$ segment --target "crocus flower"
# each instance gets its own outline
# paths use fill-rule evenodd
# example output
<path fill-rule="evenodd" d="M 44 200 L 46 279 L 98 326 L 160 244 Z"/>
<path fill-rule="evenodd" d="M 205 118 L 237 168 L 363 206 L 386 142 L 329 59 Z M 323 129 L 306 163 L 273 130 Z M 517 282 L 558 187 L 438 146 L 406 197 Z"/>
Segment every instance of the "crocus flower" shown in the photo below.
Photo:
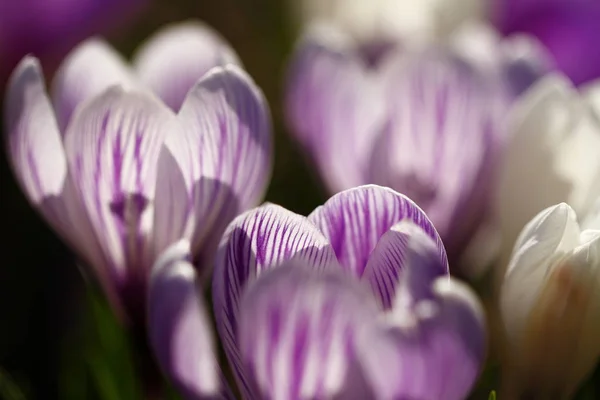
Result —
<path fill-rule="evenodd" d="M 213 282 L 213 299 L 217 330 L 243 398 L 280 399 L 317 398 L 378 398 L 464 399 L 475 381 L 485 353 L 485 326 L 481 307 L 471 291 L 448 276 L 447 258 L 441 241 L 430 220 L 410 199 L 390 189 L 371 185 L 347 190 L 334 196 L 306 218 L 270 203 L 238 216 L 229 226 L 221 242 Z M 151 342 L 164 370 L 187 398 L 218 398 L 220 383 L 207 314 L 203 307 L 195 271 L 186 260 L 186 243 L 178 243 L 168 250 L 154 268 L 149 305 Z"/>
<path fill-rule="evenodd" d="M 543 210 L 526 225 L 517 240 L 501 292 L 501 306 L 502 316 L 508 339 L 510 359 L 506 369 L 509 389 L 515 392 L 507 397 L 516 398 L 525 393 L 535 393 L 541 398 L 570 398 L 578 385 L 593 368 L 600 356 L 600 250 L 600 220 L 596 219 L 587 229 L 581 229 L 574 211 L 569 205 L 562 203 Z"/>
<path fill-rule="evenodd" d="M 485 225 L 495 180 L 495 164 L 505 136 L 505 120 L 509 98 L 509 91 L 497 74 L 474 65 L 444 46 L 415 52 L 398 52 L 389 55 L 376 66 L 366 66 L 353 43 L 338 30 L 312 30 L 301 44 L 292 63 L 287 94 L 288 118 L 293 132 L 309 153 L 330 192 L 334 193 L 358 185 L 372 183 L 388 186 L 408 195 L 422 208 L 432 220 L 443 239 L 453 265 L 466 249 L 470 238 Z"/>
<path fill-rule="evenodd" d="M 517 102 L 509 120 L 509 138 L 499 171 L 499 186 L 497 191 L 496 208 L 503 243 L 501 253 L 501 265 L 507 265 L 512 249 L 520 231 L 539 211 L 556 203 L 567 202 L 580 217 L 589 213 L 600 194 L 600 121 L 589 98 L 578 93 L 566 77 L 553 73 L 540 81 Z"/>
<path fill-rule="evenodd" d="M 32 52 L 44 60 L 50 62 L 59 60 L 69 48 L 90 35 L 104 34 L 109 32 L 138 15 L 149 1 L 142 0 L 20 0 L 18 1 L 3 1 L 0 5 L 0 58 L 2 62 L 0 66 L 0 76 L 5 77 L 21 58 Z"/>
<path fill-rule="evenodd" d="M 540 40 L 554 57 L 557 67 L 571 79 L 577 85 L 595 78 L 600 77 L 600 53 L 597 49 L 600 38 L 600 30 L 597 25 L 600 18 L 600 3 L 596 0 L 492 0 L 492 17 L 501 33 L 508 34 L 519 32 L 535 36 Z"/>
<path fill-rule="evenodd" d="M 179 110 L 171 109 L 149 90 L 106 44 L 95 40 L 82 44 L 64 63 L 55 81 L 54 107 L 49 100 L 38 61 L 27 56 L 12 75 L 6 99 L 6 128 L 10 161 L 18 181 L 32 204 L 95 272 L 98 279 L 115 305 L 124 306 L 134 320 L 143 316 L 147 276 L 156 257 L 165 247 L 181 238 L 190 240 L 195 262 L 208 268 L 221 233 L 234 216 L 258 203 L 268 183 L 271 166 L 271 133 L 269 112 L 263 95 L 246 73 L 234 64 L 214 67 L 190 88 Z M 177 82 L 182 82 L 210 65 L 218 65 L 231 50 L 222 48 L 208 36 L 198 36 L 195 41 L 185 35 L 193 35 L 191 31 L 151 41 L 137 65 L 140 75 L 159 96 L 172 100 L 184 85 L 165 86 L 160 83 L 170 81 L 171 74 L 178 74 Z M 161 57 L 168 56 L 171 63 L 169 69 Z M 213 47 L 204 57 L 197 52 Z"/>

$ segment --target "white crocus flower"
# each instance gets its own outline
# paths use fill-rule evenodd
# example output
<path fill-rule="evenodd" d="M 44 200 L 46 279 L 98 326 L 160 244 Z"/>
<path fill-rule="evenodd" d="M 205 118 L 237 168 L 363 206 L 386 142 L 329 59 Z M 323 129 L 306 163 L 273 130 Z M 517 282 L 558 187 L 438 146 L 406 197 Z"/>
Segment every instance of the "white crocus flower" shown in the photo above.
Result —
<path fill-rule="evenodd" d="M 581 229 L 574 211 L 569 205 L 562 203 L 543 210 L 525 226 L 516 243 L 502 287 L 500 299 L 501 313 L 506 333 L 510 361 L 507 367 L 508 386 L 518 395 L 531 391 L 556 398 L 565 398 L 572 394 L 584 377 L 592 370 L 600 355 L 600 250 L 600 226 L 598 219 L 586 230 Z"/>
<path fill-rule="evenodd" d="M 336 25 L 343 30 L 348 32 L 358 40 L 364 42 L 375 40 L 394 40 L 399 39 L 407 44 L 420 43 L 443 36 L 465 21 L 478 17 L 483 14 L 484 2 L 480 0 L 424 0 L 418 1 L 402 0 L 302 0 L 293 2 L 291 6 L 299 20 L 304 23 L 316 20 L 323 20 Z"/>
<path fill-rule="evenodd" d="M 510 133 L 501 169 L 497 200 L 497 208 L 503 243 L 500 265 L 507 265 L 511 250 L 519 233 L 530 219 L 540 210 L 561 202 L 567 202 L 579 216 L 584 216 L 591 210 L 595 200 L 600 197 L 600 119 L 594 115 L 589 97 L 580 95 L 567 79 L 559 75 L 548 75 L 533 86 L 515 105 L 509 125 Z"/>

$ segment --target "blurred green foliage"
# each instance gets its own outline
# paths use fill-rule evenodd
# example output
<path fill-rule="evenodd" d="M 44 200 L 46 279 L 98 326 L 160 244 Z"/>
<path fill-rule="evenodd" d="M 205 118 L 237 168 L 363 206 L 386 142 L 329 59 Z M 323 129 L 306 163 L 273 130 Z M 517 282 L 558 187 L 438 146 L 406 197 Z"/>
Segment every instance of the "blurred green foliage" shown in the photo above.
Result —
<path fill-rule="evenodd" d="M 110 306 L 105 300 L 103 296 L 96 288 L 90 287 L 85 298 L 86 304 L 85 311 L 78 326 L 69 334 L 62 344 L 64 357 L 60 377 L 60 398 L 67 400 L 87 399 L 110 400 L 129 399 L 134 400 L 143 399 L 135 366 L 132 338 L 120 322 L 116 319 Z"/>
<path fill-rule="evenodd" d="M 25 395 L 17 383 L 13 379 L 4 369 L 0 368 L 0 394 L 1 398 L 8 400 L 25 400 L 26 396 Z"/>

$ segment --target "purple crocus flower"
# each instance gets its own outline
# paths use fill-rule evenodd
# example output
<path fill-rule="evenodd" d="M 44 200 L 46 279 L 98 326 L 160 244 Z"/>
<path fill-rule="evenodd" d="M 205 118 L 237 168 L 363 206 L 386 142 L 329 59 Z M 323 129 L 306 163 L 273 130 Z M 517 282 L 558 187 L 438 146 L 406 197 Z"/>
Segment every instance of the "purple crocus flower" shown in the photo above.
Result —
<path fill-rule="evenodd" d="M 87 36 L 107 32 L 121 25 L 139 13 L 148 2 L 147 0 L 20 0 L 18 1 L 1 1 L 0 6 L 0 58 L 2 62 L 0 69 L 0 76 L 6 76 L 25 54 L 33 53 L 45 61 L 57 61 L 68 49 Z"/>
<path fill-rule="evenodd" d="M 543 43 L 555 59 L 557 67 L 571 79 L 577 85 L 593 79 L 600 77 L 600 52 L 598 52 L 598 43 L 600 39 L 600 30 L 597 25 L 600 18 L 600 3 L 596 0 L 493 0 L 493 18 L 500 31 L 505 34 L 520 32 L 535 36 Z"/>
<path fill-rule="evenodd" d="M 505 137 L 504 121 L 510 96 L 501 74 L 472 64 L 445 46 L 412 52 L 391 52 L 376 66 L 366 66 L 353 44 L 339 32 L 311 31 L 300 45 L 292 64 L 287 95 L 288 118 L 293 132 L 312 157 L 330 192 L 334 193 L 358 185 L 372 183 L 388 186 L 406 194 L 425 210 L 442 236 L 453 266 L 465 251 L 471 238 L 485 226 L 494 182 L 495 165 Z"/>
<path fill-rule="evenodd" d="M 92 40 L 81 45 L 65 60 L 54 82 L 54 105 L 49 100 L 38 61 L 27 56 L 12 75 L 6 99 L 6 126 L 9 156 L 17 179 L 32 204 L 95 272 L 98 279 L 117 307 L 124 306 L 133 319 L 143 318 L 147 277 L 157 255 L 170 244 L 184 237 L 191 242 L 194 259 L 198 265 L 208 267 L 220 235 L 234 216 L 259 203 L 268 183 L 271 166 L 271 131 L 268 107 L 260 90 L 241 68 L 231 63 L 213 68 L 200 79 L 210 67 L 223 63 L 233 51 L 213 35 L 206 35 L 206 28 L 185 26 L 168 29 L 149 43 L 136 64 L 137 75 L 103 42 Z M 170 108 L 139 81 L 144 81 L 175 109 Z M 186 96 L 180 108 L 176 96 Z M 172 75 L 179 77 L 168 87 Z M 172 64 L 163 63 L 166 56 Z M 193 86 L 184 88 L 183 81 Z"/>
<path fill-rule="evenodd" d="M 423 211 L 407 197 L 387 188 L 371 185 L 348 190 L 335 195 L 306 218 L 271 203 L 241 214 L 229 226 L 221 242 L 213 282 L 213 300 L 217 329 L 243 398 L 280 399 L 317 398 L 366 399 L 429 398 L 464 399 L 476 379 L 486 348 L 484 317 L 479 303 L 472 292 L 449 276 L 446 254 L 439 235 Z M 194 269 L 187 261 L 186 242 L 172 246 L 154 267 L 150 293 L 149 328 L 153 347 L 164 370 L 188 399 L 218 398 L 222 389 L 207 316 Z"/>

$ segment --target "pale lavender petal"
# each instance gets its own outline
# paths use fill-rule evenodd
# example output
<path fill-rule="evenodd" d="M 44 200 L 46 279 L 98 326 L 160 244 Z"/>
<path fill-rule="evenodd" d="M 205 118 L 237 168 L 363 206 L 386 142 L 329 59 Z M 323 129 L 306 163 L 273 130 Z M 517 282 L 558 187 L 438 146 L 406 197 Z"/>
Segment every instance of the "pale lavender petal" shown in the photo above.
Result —
<path fill-rule="evenodd" d="M 515 98 L 522 93 L 541 77 L 552 70 L 554 65 L 552 57 L 538 40 L 532 36 L 521 34 L 515 34 L 503 39 L 499 34 L 489 23 L 475 22 L 469 22 L 458 29 L 451 37 L 451 46 L 455 52 L 469 62 L 469 64 L 478 68 L 485 74 L 491 74 L 491 79 L 502 79 L 511 95 Z"/>
<path fill-rule="evenodd" d="M 305 264 L 293 263 L 264 273 L 242 296 L 238 334 L 242 359 L 261 399 L 364 399 L 373 398 L 365 383 L 356 359 L 355 342 L 370 325 L 374 324 L 378 309 L 367 288 L 360 285 L 352 277 L 337 270 L 320 273 Z"/>
<path fill-rule="evenodd" d="M 178 116 L 184 131 L 181 137 L 170 136 L 166 142 L 192 191 L 192 207 L 193 217 L 188 218 L 190 223 L 186 228 L 186 237 L 191 239 L 194 256 L 200 252 L 207 253 L 206 259 L 211 260 L 210 254 L 228 223 L 239 213 L 257 205 L 261 200 L 270 179 L 272 164 L 272 139 L 270 115 L 267 104 L 260 90 L 246 73 L 236 66 L 230 65 L 222 68 L 218 67 L 209 72 L 189 93 Z"/>
<path fill-rule="evenodd" d="M 178 111 L 188 92 L 202 76 L 213 67 L 225 65 L 231 63 L 240 65 L 241 63 L 234 51 L 218 33 L 208 26 L 198 21 L 191 21 L 183 23 L 175 24 L 163 28 L 145 42 L 134 57 L 134 66 L 141 81 L 148 85 L 172 110 Z"/>
<path fill-rule="evenodd" d="M 554 70 L 554 61 L 552 57 L 540 42 L 533 36 L 515 34 L 510 36 L 503 40 L 501 46 L 503 74 L 514 95 L 519 95 L 523 93 L 542 77 Z"/>
<path fill-rule="evenodd" d="M 434 241 L 419 240 L 418 235 L 409 238 L 407 264 L 398 288 L 394 304 L 385 321 L 378 325 L 360 346 L 360 356 L 366 374 L 377 399 L 464 399 L 475 383 L 486 352 L 485 321 L 482 308 L 474 293 L 466 286 L 451 278 L 444 277 Z"/>
<path fill-rule="evenodd" d="M 189 242 L 182 240 L 169 247 L 157 260 L 153 267 L 149 285 L 148 298 L 148 326 L 150 342 L 161 367 L 167 376 L 171 379 L 178 390 L 187 399 L 214 399 L 220 397 L 220 372 L 211 325 L 194 267 L 190 262 Z"/>
<path fill-rule="evenodd" d="M 67 178 L 67 164 L 60 133 L 52 107 L 47 96 L 42 71 L 37 59 L 30 57 L 25 57 L 13 73 L 8 86 L 5 109 L 6 129 L 8 136 L 9 155 L 15 175 L 28 198 L 37 207 L 44 206 L 44 200 L 50 197 L 60 197 Z M 45 205 L 49 207 L 40 211 L 49 219 L 54 226 L 60 226 L 60 215 L 56 215 L 56 211 L 51 203 Z"/>
<path fill-rule="evenodd" d="M 109 87 L 118 84 L 128 87 L 138 86 L 132 71 L 121 56 L 107 43 L 97 37 L 84 41 L 72 50 L 62 63 L 57 72 L 52 85 L 52 97 L 59 124 L 64 133 L 74 111 L 80 103 L 99 94 Z"/>
<path fill-rule="evenodd" d="M 155 257 L 171 244 L 186 236 L 185 232 L 188 225 L 195 222 L 192 211 L 192 182 L 186 179 L 179 163 L 183 158 L 178 159 L 177 148 L 173 149 L 173 144 L 184 140 L 183 134 L 168 135 L 165 140 L 158 159 L 154 207 L 153 236 L 154 241 L 152 246 Z"/>
<path fill-rule="evenodd" d="M 226 353 L 235 373 L 241 391 L 247 395 L 251 395 L 252 391 L 241 365 L 237 340 L 237 322 L 241 296 L 246 286 L 264 271 L 277 266 L 293 258 L 298 259 L 318 269 L 335 263 L 335 256 L 326 238 L 304 217 L 293 213 L 275 205 L 268 204 L 252 210 L 238 217 L 229 226 L 218 251 L 213 280 L 213 301 L 217 326 Z"/>
<path fill-rule="evenodd" d="M 392 321 L 389 325 L 380 327 L 380 331 L 369 338 L 368 342 L 363 343 L 362 359 L 363 367 L 377 399 L 437 399 L 460 400 L 465 399 L 476 381 L 485 356 L 485 328 L 482 310 L 473 293 L 466 287 L 449 278 L 438 278 L 434 286 L 436 297 L 434 303 L 421 303 L 414 312 L 416 320 L 413 325 L 406 326 Z"/>
<path fill-rule="evenodd" d="M 68 172 L 67 158 L 64 150 L 61 135 L 50 102 L 46 93 L 41 69 L 37 59 L 30 57 L 25 57 L 16 69 L 9 83 L 6 101 L 6 130 L 8 138 L 9 155 L 13 170 L 23 190 L 30 201 L 41 213 L 55 230 L 71 245 L 81 258 L 95 270 L 97 278 L 106 291 L 107 296 L 118 306 L 115 301 L 112 284 L 107 275 L 101 251 Z"/>
<path fill-rule="evenodd" d="M 392 306 L 397 288 L 401 280 L 401 276 L 410 261 L 410 254 L 409 241 L 418 241 L 431 242 L 432 240 L 420 227 L 407 219 L 394 225 L 382 236 L 369 257 L 362 279 L 369 282 L 375 295 L 384 309 L 388 309 Z M 422 268 L 423 275 L 418 276 L 428 278 L 426 283 L 427 287 L 436 276 L 449 273 L 444 252 L 437 251 L 434 259 L 416 263 Z"/>
<path fill-rule="evenodd" d="M 352 40 L 330 26 L 315 26 L 310 29 L 299 44 L 289 68 L 286 92 L 286 115 L 292 131 L 310 154 L 331 193 L 367 183 L 365 173 L 372 141 L 383 123 L 384 106 L 376 75 L 364 65 L 358 53 L 354 48 Z"/>
<path fill-rule="evenodd" d="M 425 211 L 443 238 L 451 260 L 458 258 L 488 212 L 494 180 L 494 172 L 502 144 L 505 139 L 506 92 L 498 80 L 489 79 L 445 50 L 434 49 L 391 59 L 386 66 L 385 77 L 387 92 L 386 96 L 390 121 L 377 139 L 373 150 L 370 174 L 372 183 L 388 186 L 410 197 Z"/>
<path fill-rule="evenodd" d="M 436 242 L 441 257 L 447 264 L 445 251 L 441 240 L 432 223 L 422 210 L 409 198 L 388 188 L 372 185 L 367 185 L 344 191 L 330 198 L 323 206 L 319 207 L 308 217 L 321 231 L 330 242 L 340 263 L 358 277 L 362 276 L 370 255 L 380 239 L 390 228 L 401 221 L 406 220 L 412 222 L 421 228 Z"/>
<path fill-rule="evenodd" d="M 180 134 L 175 115 L 167 108 L 152 97 L 139 93 L 128 93 L 119 87 L 113 87 L 83 106 L 71 122 L 65 136 L 65 147 L 70 170 L 79 196 L 106 258 L 107 267 L 120 290 L 125 290 L 138 307 L 143 307 L 147 272 L 152 263 L 151 234 L 152 229 L 155 188 L 159 155 L 165 136 Z"/>

